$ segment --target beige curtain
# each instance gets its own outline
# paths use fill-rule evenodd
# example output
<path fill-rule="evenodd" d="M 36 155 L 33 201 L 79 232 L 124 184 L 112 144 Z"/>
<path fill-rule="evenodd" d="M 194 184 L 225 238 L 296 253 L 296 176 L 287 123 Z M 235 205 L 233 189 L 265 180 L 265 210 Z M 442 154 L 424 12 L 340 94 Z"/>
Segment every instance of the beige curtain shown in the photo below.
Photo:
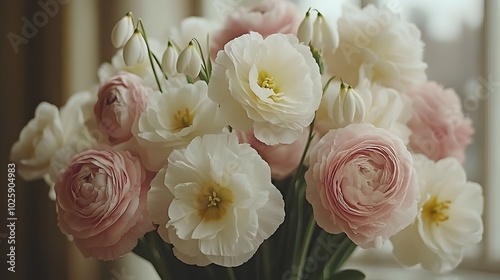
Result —
<path fill-rule="evenodd" d="M 7 165 L 9 161 L 10 146 L 18 139 L 20 131 L 33 116 L 36 106 L 43 100 L 59 106 L 63 105 L 70 94 L 87 89 L 97 82 L 97 70 L 100 63 L 110 60 L 115 51 L 109 39 L 114 23 L 128 11 L 133 11 L 135 16 L 140 17 L 144 20 L 149 36 L 154 37 L 161 36 L 167 28 L 186 16 L 199 14 L 202 10 L 197 8 L 196 1 L 160 0 L 135 1 L 131 0 L 109 0 L 105 1 L 91 0 L 0 0 L 0 8 L 2 43 L 0 51 L 0 78 L 2 91 L 0 96 L 1 150 L 0 154 L 2 175 L 0 197 L 0 259 L 3 263 L 0 275 L 0 279 L 68 279 L 72 280 L 127 279 L 147 279 L 148 268 L 136 267 L 124 270 L 126 259 L 113 262 L 103 262 L 83 258 L 73 244 L 67 240 L 57 227 L 54 202 L 49 199 L 47 194 L 48 188 L 43 181 L 25 182 L 20 178 L 16 178 L 16 229 L 15 234 L 16 273 L 6 271 L 5 259 L 7 252 L 6 210 L 7 206 Z"/>

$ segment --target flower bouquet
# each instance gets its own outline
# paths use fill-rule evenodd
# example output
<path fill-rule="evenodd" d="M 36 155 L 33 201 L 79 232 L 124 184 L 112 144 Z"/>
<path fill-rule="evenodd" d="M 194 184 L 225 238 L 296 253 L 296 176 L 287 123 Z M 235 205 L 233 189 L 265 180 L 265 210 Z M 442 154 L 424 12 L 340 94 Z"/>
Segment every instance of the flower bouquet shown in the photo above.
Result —
<path fill-rule="evenodd" d="M 111 63 L 104 63 L 97 72 L 101 82 L 89 91 L 73 94 L 62 108 L 43 102 L 37 107 L 34 117 L 21 132 L 19 139 L 12 147 L 11 156 L 20 175 L 27 180 L 43 178 L 51 188 L 50 197 L 55 200 L 59 228 L 78 248 L 84 256 L 104 260 L 114 260 L 132 251 L 151 262 L 162 279 L 365 279 L 362 271 L 341 269 L 356 247 L 377 248 L 391 241 L 395 259 L 403 266 L 421 265 L 425 269 L 440 272 L 452 270 L 460 263 L 464 248 L 476 245 L 482 238 L 483 195 L 480 185 L 468 181 L 462 165 L 466 146 L 470 143 L 473 132 L 471 121 L 463 115 L 460 100 L 455 92 L 427 79 L 420 31 L 386 7 L 345 8 L 341 17 L 335 22 L 313 8 L 302 14 L 293 3 L 285 0 L 275 0 L 234 10 L 221 24 L 194 17 L 187 18 L 169 32 L 168 40 L 160 42 L 147 37 L 144 22 L 129 13 L 119 20 L 111 35 L 112 43 L 118 50 Z"/>

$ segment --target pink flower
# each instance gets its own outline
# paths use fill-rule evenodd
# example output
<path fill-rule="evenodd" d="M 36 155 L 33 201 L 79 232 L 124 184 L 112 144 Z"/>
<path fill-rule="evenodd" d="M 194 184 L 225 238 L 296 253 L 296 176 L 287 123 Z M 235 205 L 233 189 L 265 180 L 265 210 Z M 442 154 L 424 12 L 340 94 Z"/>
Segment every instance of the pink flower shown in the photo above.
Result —
<path fill-rule="evenodd" d="M 262 1 L 262 3 L 252 8 L 240 7 L 230 14 L 221 30 L 215 32 L 212 43 L 211 50 L 212 59 L 216 57 L 218 51 L 223 49 L 225 44 L 233 39 L 252 31 L 260 33 L 264 38 L 275 33 L 292 34 L 296 35 L 299 24 L 302 18 L 295 4 L 287 0 L 271 0 L 267 1 Z"/>
<path fill-rule="evenodd" d="M 429 158 L 435 161 L 451 156 L 456 158 L 463 163 L 465 159 L 465 150 L 467 145 L 471 143 L 474 131 L 471 120 L 463 115 L 460 99 L 453 89 L 445 89 L 440 85 L 434 82 L 428 82 L 411 88 L 405 93 L 412 100 L 414 113 L 407 125 L 412 131 L 410 138 L 409 147 L 412 152 L 424 154 Z"/>
<path fill-rule="evenodd" d="M 132 156 L 129 152 L 105 150 L 87 150 L 73 157 L 67 168 L 62 172 L 55 186 L 58 220 L 58 225 L 61 231 L 72 236 L 76 245 L 85 257 L 90 257 L 105 260 L 115 259 L 129 252 L 136 246 L 138 238 L 154 228 L 146 207 L 150 179 L 146 178 L 146 172 L 138 159 Z"/>
<path fill-rule="evenodd" d="M 416 218 L 419 193 L 415 172 L 412 163 L 412 157 L 401 139 L 385 129 L 377 128 L 370 124 L 351 124 L 344 128 L 329 131 L 311 151 L 309 168 L 305 175 L 307 184 L 306 197 L 313 208 L 315 219 L 319 226 L 329 233 L 335 233 L 345 232 L 353 242 L 363 248 L 380 247 L 384 241 L 410 224 Z"/>
<path fill-rule="evenodd" d="M 259 154 L 269 165 L 271 169 L 271 177 L 280 180 L 289 176 L 297 169 L 308 139 L 309 130 L 305 129 L 302 135 L 297 140 L 290 144 L 267 145 L 257 139 L 254 134 L 253 129 L 245 132 L 239 131 L 236 132 L 240 143 L 247 143 L 256 150 Z"/>
<path fill-rule="evenodd" d="M 94 107 L 94 113 L 98 122 L 100 130 L 108 136 L 110 143 L 117 144 L 125 141 L 132 137 L 131 129 L 138 120 L 141 114 L 144 110 L 147 104 L 147 95 L 148 89 L 144 84 L 141 78 L 131 73 L 125 72 L 121 72 L 107 80 L 100 88 L 98 95 L 98 100 Z"/>

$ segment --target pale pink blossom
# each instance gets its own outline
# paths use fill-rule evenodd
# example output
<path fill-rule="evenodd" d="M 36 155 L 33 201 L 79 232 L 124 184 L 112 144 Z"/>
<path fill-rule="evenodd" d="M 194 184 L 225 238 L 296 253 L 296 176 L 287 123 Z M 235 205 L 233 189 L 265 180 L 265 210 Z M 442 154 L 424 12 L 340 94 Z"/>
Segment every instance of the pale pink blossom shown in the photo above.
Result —
<path fill-rule="evenodd" d="M 245 132 L 239 131 L 236 132 L 239 139 L 240 143 L 249 143 L 269 165 L 271 169 L 271 177 L 280 180 L 292 175 L 298 166 L 308 140 L 309 130 L 304 130 L 303 134 L 297 140 L 290 144 L 267 145 L 257 139 L 254 134 L 253 129 Z"/>
<path fill-rule="evenodd" d="M 126 141 L 132 137 L 132 128 L 137 122 L 141 114 L 144 110 L 147 104 L 147 97 L 148 89 L 144 84 L 141 78 L 131 73 L 125 72 L 121 72 L 106 81 L 99 89 L 98 100 L 94 107 L 94 111 L 100 130 L 108 136 L 110 143 L 115 144 Z"/>
<path fill-rule="evenodd" d="M 88 150 L 75 155 L 65 170 L 61 173 L 55 186 L 58 221 L 58 225 L 62 232 L 71 235 L 76 245 L 85 257 L 90 257 L 105 260 L 111 260 L 122 256 L 131 251 L 136 245 L 139 237 L 154 229 L 146 207 L 150 179 L 147 175 L 138 158 L 132 156 L 129 152 L 105 150 Z"/>
<path fill-rule="evenodd" d="M 406 91 L 406 95 L 411 99 L 414 112 L 411 119 L 408 123 L 408 127 L 412 130 L 409 146 L 412 152 L 426 155 L 427 157 L 436 161 L 450 156 L 456 158 L 463 163 L 465 159 L 465 150 L 468 144 L 472 143 L 472 136 L 474 132 L 471 119 L 463 115 L 461 103 L 459 97 L 453 89 L 446 88 L 434 82 L 429 82 L 413 87 Z"/>
<path fill-rule="evenodd" d="M 343 232 L 356 244 L 363 248 L 381 247 L 383 242 L 411 223 L 416 218 L 419 193 L 415 172 L 412 163 L 412 156 L 400 138 L 385 129 L 377 128 L 370 124 L 351 124 L 344 128 L 329 131 L 312 149 L 310 156 L 310 166 L 305 175 L 307 184 L 306 197 L 312 206 L 317 224 L 327 232 L 336 234 Z"/>
<path fill-rule="evenodd" d="M 275 33 L 292 34 L 296 34 L 303 16 L 298 12 L 298 8 L 293 2 L 286 0 L 270 0 L 263 1 L 258 5 L 252 8 L 243 7 L 239 7 L 232 12 L 228 17 L 223 27 L 219 30 L 214 32 L 211 48 L 212 58 L 216 57 L 218 51 L 224 49 L 225 44 L 235 38 L 253 31 L 259 33 L 265 38 L 270 35 Z"/>

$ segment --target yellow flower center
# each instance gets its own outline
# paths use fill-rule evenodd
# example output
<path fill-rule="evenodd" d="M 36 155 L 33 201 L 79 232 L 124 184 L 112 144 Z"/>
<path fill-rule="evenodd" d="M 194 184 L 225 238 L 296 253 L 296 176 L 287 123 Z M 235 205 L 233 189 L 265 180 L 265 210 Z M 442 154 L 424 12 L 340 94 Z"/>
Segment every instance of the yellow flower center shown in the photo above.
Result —
<path fill-rule="evenodd" d="M 196 197 L 198 214 L 200 218 L 205 221 L 215 221 L 219 220 L 224 217 L 227 212 L 228 208 L 233 202 L 233 196 L 231 190 L 216 183 L 209 183 L 204 185 L 202 189 Z"/>
<path fill-rule="evenodd" d="M 264 70 L 259 72 L 258 76 L 257 83 L 261 88 L 265 88 L 273 90 L 273 94 L 269 95 L 268 98 L 270 98 L 274 101 L 276 101 L 282 99 L 283 94 L 278 87 L 275 82 L 274 79 L 267 71 Z"/>
<path fill-rule="evenodd" d="M 444 222 L 448 220 L 449 216 L 447 215 L 447 211 L 450 207 L 451 201 L 449 200 L 439 202 L 437 197 L 435 196 L 430 199 L 430 200 L 426 202 L 423 206 L 422 212 L 425 219 L 430 222 L 435 223 L 438 227 L 440 222 Z"/>
<path fill-rule="evenodd" d="M 174 115 L 174 130 L 179 131 L 183 129 L 184 128 L 191 126 L 193 121 L 193 117 L 190 112 L 188 108 L 183 109 L 185 110 L 178 110 Z"/>

